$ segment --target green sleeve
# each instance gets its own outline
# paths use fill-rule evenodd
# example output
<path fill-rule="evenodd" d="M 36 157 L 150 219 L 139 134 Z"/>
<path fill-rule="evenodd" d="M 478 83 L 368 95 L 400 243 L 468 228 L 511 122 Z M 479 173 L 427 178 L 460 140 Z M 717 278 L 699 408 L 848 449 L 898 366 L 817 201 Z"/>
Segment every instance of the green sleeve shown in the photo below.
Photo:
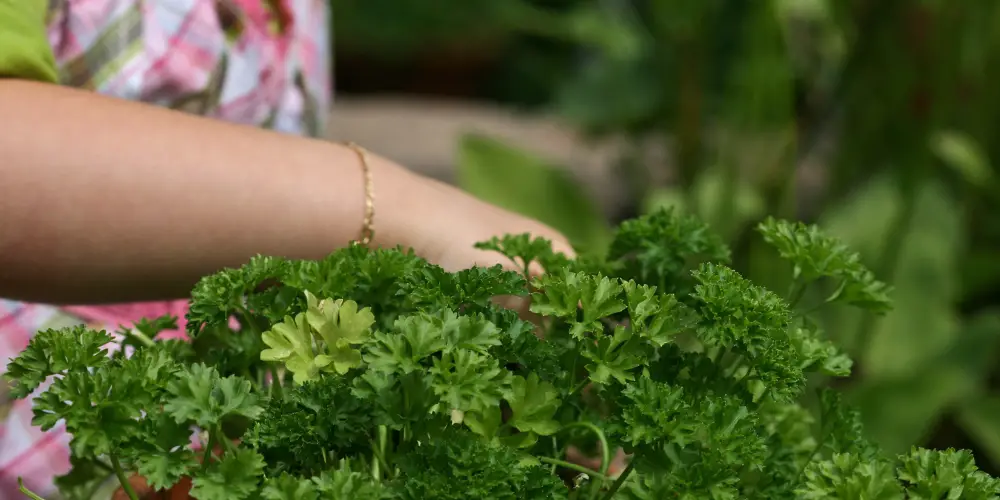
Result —
<path fill-rule="evenodd" d="M 0 78 L 7 77 L 53 82 L 57 81 L 57 73 L 53 53 L 47 39 L 45 19 L 48 7 L 48 0 L 0 0 Z"/>

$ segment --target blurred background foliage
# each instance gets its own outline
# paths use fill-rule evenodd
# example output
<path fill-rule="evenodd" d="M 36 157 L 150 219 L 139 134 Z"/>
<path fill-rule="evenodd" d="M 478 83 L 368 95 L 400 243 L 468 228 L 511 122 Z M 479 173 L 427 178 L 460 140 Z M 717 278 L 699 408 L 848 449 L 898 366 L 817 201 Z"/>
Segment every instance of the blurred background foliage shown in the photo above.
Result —
<path fill-rule="evenodd" d="M 362 0 L 335 0 L 337 91 L 431 94 L 495 101 L 520 110 L 554 115 L 593 141 L 612 141 L 617 149 L 617 180 L 629 188 L 631 204 L 609 221 L 567 170 L 490 137 L 470 136 L 461 141 L 458 183 L 479 197 L 545 221 L 567 234 L 582 251 L 602 245 L 615 221 L 667 204 L 698 214 L 731 242 L 739 271 L 784 291 L 785 271 L 749 229 L 767 214 L 815 222 L 859 250 L 881 279 L 894 285 L 895 311 L 880 320 L 863 320 L 846 311 L 831 310 L 823 324 L 857 358 L 856 374 L 842 386 L 862 409 L 869 433 L 887 447 L 900 451 L 914 444 L 973 448 L 997 474 L 1000 470 L 1000 196 L 996 167 L 1000 152 L 1000 93 L 993 87 L 1000 78 L 1000 2 L 990 0 Z"/>

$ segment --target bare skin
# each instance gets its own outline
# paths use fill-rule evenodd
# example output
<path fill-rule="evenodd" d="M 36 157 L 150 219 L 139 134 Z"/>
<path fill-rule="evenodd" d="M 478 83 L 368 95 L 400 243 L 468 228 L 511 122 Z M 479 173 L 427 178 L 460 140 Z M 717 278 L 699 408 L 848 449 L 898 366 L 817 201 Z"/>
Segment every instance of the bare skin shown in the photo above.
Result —
<path fill-rule="evenodd" d="M 359 237 L 365 200 L 360 159 L 349 147 L 224 123 L 169 110 L 45 84 L 0 79 L 0 109 L 7 118 L 0 121 L 0 297 L 50 303 L 97 303 L 179 298 L 185 296 L 198 278 L 224 267 L 239 265 L 258 253 L 296 258 L 319 258 Z M 375 245 L 403 245 L 450 270 L 478 265 L 507 264 L 500 256 L 471 248 L 474 243 L 496 235 L 528 232 L 551 239 L 558 251 L 573 252 L 564 237 L 540 223 L 486 204 L 454 188 L 417 175 L 388 160 L 371 155 L 375 192 Z"/>

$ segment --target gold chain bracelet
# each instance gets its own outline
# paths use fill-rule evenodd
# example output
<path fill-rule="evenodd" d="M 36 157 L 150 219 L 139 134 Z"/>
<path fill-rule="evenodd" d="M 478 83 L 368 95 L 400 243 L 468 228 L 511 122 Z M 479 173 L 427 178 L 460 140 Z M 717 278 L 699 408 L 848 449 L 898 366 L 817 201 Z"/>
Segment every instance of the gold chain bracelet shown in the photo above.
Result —
<path fill-rule="evenodd" d="M 354 151 L 358 156 L 361 162 L 364 182 L 365 207 L 360 240 L 361 244 L 367 246 L 371 243 L 374 232 L 374 188 L 372 174 L 369 162 L 369 158 L 368 151 L 364 148 L 353 142 L 349 142 L 345 145 Z"/>

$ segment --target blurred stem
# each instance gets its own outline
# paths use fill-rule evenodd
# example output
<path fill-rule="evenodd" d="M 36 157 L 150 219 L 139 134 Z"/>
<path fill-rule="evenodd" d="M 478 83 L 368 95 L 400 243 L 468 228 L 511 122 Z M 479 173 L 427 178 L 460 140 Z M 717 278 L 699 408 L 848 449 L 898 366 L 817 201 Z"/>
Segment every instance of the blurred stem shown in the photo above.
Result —
<path fill-rule="evenodd" d="M 130 500 L 139 500 L 137 495 L 131 484 L 126 476 L 125 472 L 121 465 L 119 460 L 116 454 L 111 454 L 110 457 L 111 463 L 115 473 L 124 491 Z"/>
<path fill-rule="evenodd" d="M 606 482 L 609 482 L 611 479 L 604 475 L 598 472 L 583 466 L 562 460 L 543 456 L 538 458 L 540 462 L 561 467 L 585 474 L 591 477 L 591 478 Z"/>
<path fill-rule="evenodd" d="M 677 120 L 674 127 L 677 140 L 677 162 L 681 186 L 686 197 L 686 202 L 690 211 L 698 207 L 696 194 L 693 189 L 701 161 L 702 137 L 702 97 L 700 45 L 694 40 L 682 40 L 678 47 L 682 70 L 679 76 L 678 109 Z"/>
<path fill-rule="evenodd" d="M 24 485 L 23 478 L 18 477 L 18 483 L 19 491 L 30 499 L 33 500 L 45 500 L 45 499 L 33 492 Z"/>
<path fill-rule="evenodd" d="M 611 500 L 617 492 L 625 482 L 632 471 L 634 467 L 634 458 L 628 465 L 615 482 L 610 489 L 603 498 L 603 500 Z"/>
<path fill-rule="evenodd" d="M 589 422 L 579 421 L 567 425 L 562 428 L 561 431 L 568 430 L 577 427 L 582 427 L 589 430 L 596 435 L 601 445 L 602 453 L 602 463 L 600 471 L 601 475 L 607 475 L 607 473 L 611 463 L 611 453 L 608 441 L 603 431 L 595 425 Z"/>

